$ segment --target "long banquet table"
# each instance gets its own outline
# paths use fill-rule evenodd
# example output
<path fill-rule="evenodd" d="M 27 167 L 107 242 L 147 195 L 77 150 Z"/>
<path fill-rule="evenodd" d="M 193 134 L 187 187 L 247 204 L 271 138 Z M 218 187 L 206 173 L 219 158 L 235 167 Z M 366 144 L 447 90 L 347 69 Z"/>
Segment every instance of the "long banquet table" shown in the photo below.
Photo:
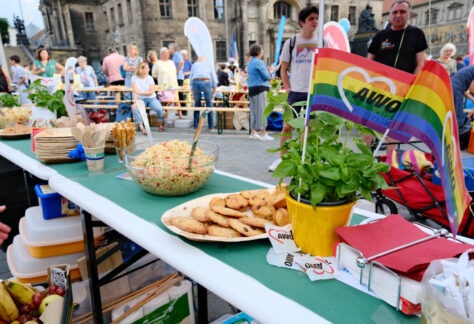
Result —
<path fill-rule="evenodd" d="M 304 273 L 272 266 L 266 263 L 266 255 L 270 247 L 268 240 L 262 240 L 239 243 L 207 243 L 191 241 L 180 237 L 169 231 L 161 222 L 161 216 L 166 210 L 192 199 L 209 194 L 223 192 L 233 192 L 249 189 L 265 187 L 265 184 L 217 171 L 203 189 L 193 194 L 181 197 L 160 197 L 146 193 L 133 182 L 115 178 L 126 170 L 117 162 L 115 156 L 107 156 L 105 172 L 88 175 L 85 162 L 47 165 L 38 162 L 30 151 L 29 140 L 9 141 L 0 141 L 0 154 L 26 170 L 43 179 L 48 180 L 51 187 L 105 223 L 227 301 L 263 323 L 318 323 L 330 321 L 336 323 L 418 323 L 420 318 L 406 316 L 376 298 L 336 280 L 331 280 L 311 282 Z M 364 215 L 363 211 L 355 210 L 355 214 Z"/>

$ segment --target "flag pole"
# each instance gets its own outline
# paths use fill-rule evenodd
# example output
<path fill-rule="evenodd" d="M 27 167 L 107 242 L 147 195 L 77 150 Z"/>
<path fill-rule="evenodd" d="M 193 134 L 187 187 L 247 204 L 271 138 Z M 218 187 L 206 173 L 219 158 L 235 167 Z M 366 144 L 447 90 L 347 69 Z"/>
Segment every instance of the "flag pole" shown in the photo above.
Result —
<path fill-rule="evenodd" d="M 311 111 L 311 94 L 312 90 L 314 65 L 315 57 L 317 54 L 319 48 L 323 48 L 323 37 L 324 15 L 324 0 L 320 0 L 319 3 L 318 31 L 318 49 L 314 52 L 313 52 L 311 64 L 310 74 L 310 78 L 308 84 L 308 93 L 306 105 L 305 120 L 305 126 L 303 138 L 303 147 L 302 158 L 301 160 L 303 164 L 305 163 L 307 140 L 309 129 L 309 119 Z M 300 202 L 301 196 L 299 193 L 296 201 Z M 299 182 L 299 186 L 301 185 L 302 179 L 300 178 Z"/>
<path fill-rule="evenodd" d="M 388 134 L 390 130 L 391 129 L 387 128 L 384 134 L 381 139 L 380 139 L 378 144 L 375 150 L 374 151 L 373 155 L 374 157 L 377 156 L 378 153 L 380 149 L 382 144 L 385 140 L 388 135 Z"/>

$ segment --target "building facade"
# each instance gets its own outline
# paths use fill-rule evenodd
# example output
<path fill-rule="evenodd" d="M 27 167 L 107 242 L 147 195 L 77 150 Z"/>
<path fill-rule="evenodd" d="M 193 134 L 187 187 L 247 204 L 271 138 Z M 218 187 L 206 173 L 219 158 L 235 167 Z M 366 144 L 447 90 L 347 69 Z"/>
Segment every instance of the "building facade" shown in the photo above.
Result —
<path fill-rule="evenodd" d="M 136 44 L 143 58 L 150 49 L 156 51 L 174 41 L 180 49 L 192 50 L 184 34 L 184 22 L 190 17 L 195 16 L 204 21 L 210 32 L 214 47 L 217 62 L 228 61 L 229 41 L 233 32 L 237 41 L 238 52 L 241 64 L 250 45 L 254 43 L 262 44 L 264 48 L 264 59 L 268 64 L 274 60 L 280 18 L 284 15 L 288 18 L 284 30 L 284 40 L 299 32 L 298 12 L 309 3 L 318 6 L 319 1 L 283 0 L 40 0 L 40 10 L 43 15 L 45 28 L 48 32 L 46 46 L 63 55 L 85 55 L 92 61 L 98 61 L 108 54 L 108 48 L 119 47 L 121 54 L 126 54 L 126 44 Z M 378 26 L 382 23 L 382 0 L 369 1 L 364 3 L 354 0 L 326 0 L 324 20 L 338 21 L 345 16 L 351 23 L 351 36 L 356 32 L 359 15 L 367 4 L 371 4 Z"/>

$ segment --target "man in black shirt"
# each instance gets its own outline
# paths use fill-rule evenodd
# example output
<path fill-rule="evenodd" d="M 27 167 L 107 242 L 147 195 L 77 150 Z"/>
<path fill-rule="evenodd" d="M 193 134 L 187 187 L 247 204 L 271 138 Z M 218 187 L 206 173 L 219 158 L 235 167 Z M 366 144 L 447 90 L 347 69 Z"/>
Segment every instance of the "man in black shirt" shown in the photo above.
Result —
<path fill-rule="evenodd" d="M 410 15 L 411 4 L 406 0 L 397 0 L 392 5 L 390 12 L 390 26 L 385 29 L 378 32 L 374 37 L 368 49 L 368 58 L 376 61 L 413 74 L 419 73 L 426 59 L 426 50 L 428 46 L 425 35 L 421 29 L 407 24 L 408 19 Z"/>

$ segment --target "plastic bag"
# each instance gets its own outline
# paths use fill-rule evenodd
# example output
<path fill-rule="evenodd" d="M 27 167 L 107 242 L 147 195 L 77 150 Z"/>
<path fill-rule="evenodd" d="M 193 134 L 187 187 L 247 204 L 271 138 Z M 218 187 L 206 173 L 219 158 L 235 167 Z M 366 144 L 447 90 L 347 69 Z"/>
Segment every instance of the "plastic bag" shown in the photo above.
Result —
<path fill-rule="evenodd" d="M 474 261 L 469 261 L 468 251 L 462 254 L 459 259 L 446 259 L 433 261 L 426 270 L 422 280 L 422 312 L 426 323 L 474 323 L 474 291 L 473 286 L 474 282 Z"/>

